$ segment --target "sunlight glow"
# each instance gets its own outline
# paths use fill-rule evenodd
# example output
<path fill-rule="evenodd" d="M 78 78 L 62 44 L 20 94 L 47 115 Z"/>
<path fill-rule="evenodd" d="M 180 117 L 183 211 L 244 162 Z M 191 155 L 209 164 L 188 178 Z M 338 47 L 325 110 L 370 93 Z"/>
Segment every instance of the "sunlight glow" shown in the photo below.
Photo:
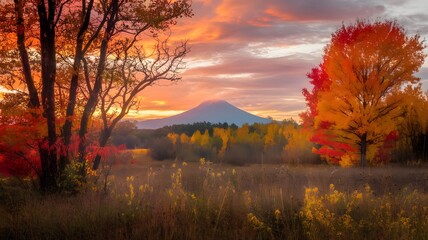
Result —
<path fill-rule="evenodd" d="M 15 91 L 7 89 L 0 85 L 0 93 L 15 93 Z"/>
<path fill-rule="evenodd" d="M 154 100 L 150 102 L 153 103 L 156 105 L 161 105 L 159 106 L 165 105 L 168 103 L 166 101 L 158 100 Z"/>
<path fill-rule="evenodd" d="M 221 63 L 221 60 L 219 59 L 202 59 L 204 60 L 199 59 L 195 60 L 197 59 L 191 60 L 193 59 L 186 59 L 186 68 L 184 71 L 195 68 L 204 67 L 208 67 L 217 65 Z"/>
<path fill-rule="evenodd" d="M 139 110 L 137 111 L 130 111 L 126 118 L 128 119 L 145 120 L 152 119 L 163 118 L 179 114 L 185 111 L 181 110 Z"/>
<path fill-rule="evenodd" d="M 301 44 L 290 46 L 267 47 L 262 47 L 258 44 L 256 43 L 251 46 L 250 47 L 249 52 L 253 55 L 263 58 L 269 58 L 282 57 L 289 56 L 297 54 L 306 54 L 321 53 L 325 45 L 324 43 Z"/>
<path fill-rule="evenodd" d="M 228 79 L 245 78 L 251 78 L 252 76 L 252 74 L 250 73 L 240 73 L 236 74 L 218 74 L 214 76 L 218 78 Z"/>
<path fill-rule="evenodd" d="M 294 97 L 290 97 L 292 98 L 283 98 L 282 100 L 289 102 L 304 103 L 305 103 L 305 100 L 302 98 Z"/>

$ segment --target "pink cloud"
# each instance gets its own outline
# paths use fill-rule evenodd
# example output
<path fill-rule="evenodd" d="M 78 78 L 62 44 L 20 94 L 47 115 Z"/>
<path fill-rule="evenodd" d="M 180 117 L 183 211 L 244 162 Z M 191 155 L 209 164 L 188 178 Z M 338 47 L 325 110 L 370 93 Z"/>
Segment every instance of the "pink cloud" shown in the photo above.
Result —
<path fill-rule="evenodd" d="M 143 94 L 148 100 L 144 107 L 155 109 L 174 109 L 185 110 L 195 106 L 202 101 L 214 98 L 227 100 L 241 108 L 263 114 L 269 113 L 280 120 L 285 117 L 297 117 L 297 113 L 305 108 L 300 89 L 310 86 L 305 74 L 320 62 L 324 47 L 328 42 L 331 35 L 343 22 L 349 22 L 359 18 L 397 18 L 411 34 L 418 32 L 424 36 L 428 37 L 428 8 L 426 4 L 421 4 L 416 8 L 406 4 L 417 1 L 357 0 L 346 1 L 332 0 L 319 1 L 315 0 L 194 0 L 194 18 L 181 20 L 172 31 L 174 39 L 188 39 L 191 46 L 191 53 L 187 56 L 188 68 L 182 75 L 184 79 L 172 85 L 150 88 Z M 426 82 L 428 68 L 424 67 L 419 74 Z M 164 100 L 166 105 L 156 106 L 150 100 Z M 391 9 L 407 9 L 406 14 L 401 11 L 392 11 Z M 425 90 L 428 84 L 424 81 Z"/>

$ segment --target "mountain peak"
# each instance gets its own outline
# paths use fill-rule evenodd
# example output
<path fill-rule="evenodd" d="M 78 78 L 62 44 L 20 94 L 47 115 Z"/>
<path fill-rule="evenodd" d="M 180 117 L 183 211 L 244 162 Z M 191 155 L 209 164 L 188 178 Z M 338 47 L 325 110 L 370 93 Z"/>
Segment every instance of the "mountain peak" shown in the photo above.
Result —
<path fill-rule="evenodd" d="M 231 104 L 224 100 L 220 99 L 212 99 L 205 101 L 200 104 L 199 106 L 215 105 L 226 104 L 231 105 Z"/>
<path fill-rule="evenodd" d="M 149 129 L 155 129 L 170 125 L 183 124 L 190 124 L 198 122 L 222 123 L 235 124 L 239 126 L 243 125 L 245 123 L 251 124 L 258 123 L 269 123 L 271 120 L 254 115 L 238 108 L 224 100 L 218 99 L 214 99 L 203 102 L 196 107 L 180 114 L 166 118 L 141 121 L 137 123 L 138 128 Z"/>

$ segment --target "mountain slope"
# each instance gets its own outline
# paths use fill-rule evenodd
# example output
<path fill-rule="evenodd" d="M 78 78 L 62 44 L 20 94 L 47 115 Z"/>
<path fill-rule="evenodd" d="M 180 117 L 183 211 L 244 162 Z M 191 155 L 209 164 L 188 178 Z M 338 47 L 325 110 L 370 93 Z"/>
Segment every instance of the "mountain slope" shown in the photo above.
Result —
<path fill-rule="evenodd" d="M 207 101 L 194 108 L 180 114 L 173 116 L 161 119 L 155 119 L 151 120 L 141 121 L 137 123 L 137 127 L 141 129 L 155 129 L 167 126 L 179 124 L 190 124 L 198 122 L 224 123 L 233 124 L 240 126 L 245 123 L 251 124 L 256 123 L 267 123 L 271 122 L 271 120 L 254 115 L 240 109 L 223 100 L 215 100 L 213 101 Z"/>

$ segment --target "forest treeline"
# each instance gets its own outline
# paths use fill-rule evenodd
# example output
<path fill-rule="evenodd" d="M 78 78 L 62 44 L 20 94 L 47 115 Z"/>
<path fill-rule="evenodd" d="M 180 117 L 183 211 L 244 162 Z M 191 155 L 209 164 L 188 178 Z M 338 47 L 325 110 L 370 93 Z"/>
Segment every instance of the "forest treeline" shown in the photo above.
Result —
<path fill-rule="evenodd" d="M 309 132 L 303 128 L 293 120 L 285 120 L 281 122 L 275 122 L 268 124 L 255 124 L 251 125 L 245 124 L 239 127 L 234 124 L 230 125 L 226 123 L 213 124 L 205 122 L 200 123 L 169 126 L 155 130 L 144 130 L 136 129 L 135 123 L 129 122 L 125 122 L 121 123 L 113 134 L 112 139 L 113 144 L 118 145 L 125 144 L 128 148 L 143 147 L 150 149 L 150 154 L 155 160 L 176 159 L 180 161 L 198 161 L 203 158 L 214 163 L 228 163 L 236 165 L 241 165 L 253 163 L 319 163 L 319 157 L 311 153 L 313 145 L 309 140 L 310 136 Z"/>
<path fill-rule="evenodd" d="M 175 159 L 190 162 L 203 158 L 214 163 L 227 163 L 238 165 L 257 163 L 325 163 L 316 152 L 321 145 L 314 143 L 314 130 L 307 128 L 293 120 L 285 120 L 281 122 L 275 121 L 268 124 L 255 124 L 251 125 L 245 124 L 239 127 L 234 124 L 230 125 L 226 123 L 213 124 L 208 122 L 167 126 L 156 130 L 138 129 L 135 122 L 129 121 L 121 122 L 112 135 L 112 144 L 117 146 L 124 145 L 129 149 L 140 148 L 148 148 L 152 157 L 156 160 Z M 385 164 L 390 162 L 427 161 L 427 144 L 426 140 L 427 134 L 422 131 L 421 124 L 414 120 L 423 112 L 413 102 L 406 119 L 399 127 L 401 133 L 393 132 L 374 155 L 374 164 Z M 343 166 L 351 166 L 349 162 L 344 161 L 339 163 Z M 418 104 L 424 104 L 423 99 L 419 99 Z M 329 163 L 336 163 L 327 161 Z"/>

